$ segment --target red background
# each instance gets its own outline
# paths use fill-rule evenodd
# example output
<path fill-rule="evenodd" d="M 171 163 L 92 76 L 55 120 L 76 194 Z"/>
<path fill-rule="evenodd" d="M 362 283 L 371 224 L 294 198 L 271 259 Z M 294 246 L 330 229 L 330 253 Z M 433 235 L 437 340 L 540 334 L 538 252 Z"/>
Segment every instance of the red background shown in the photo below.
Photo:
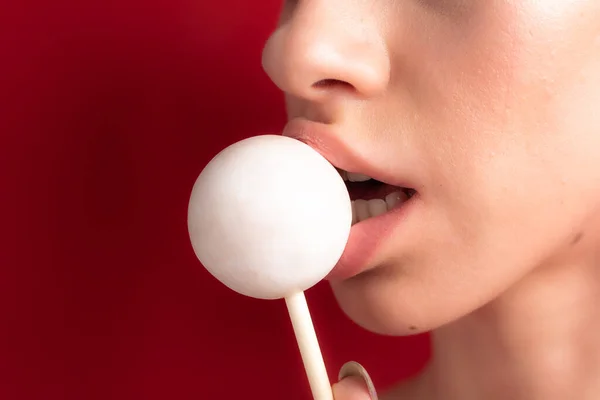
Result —
<path fill-rule="evenodd" d="M 285 123 L 281 96 L 260 69 L 260 50 L 275 22 L 280 1 L 133 0 L 105 1 L 56 0 L 42 3 L 14 0 L 13 4 L 3 3 L 0 18 L 0 299 L 0 399 L 224 399 L 249 398 L 298 400 L 311 398 L 283 302 L 250 300 L 227 290 L 206 273 L 194 257 L 186 232 L 186 209 L 190 188 L 204 165 L 224 146 L 249 135 L 276 132 Z M 332 380 L 343 362 L 352 358 L 366 365 L 380 388 L 419 369 L 428 355 L 426 336 L 398 339 L 378 337 L 355 327 L 338 309 L 326 284 L 320 284 L 307 294 Z"/>

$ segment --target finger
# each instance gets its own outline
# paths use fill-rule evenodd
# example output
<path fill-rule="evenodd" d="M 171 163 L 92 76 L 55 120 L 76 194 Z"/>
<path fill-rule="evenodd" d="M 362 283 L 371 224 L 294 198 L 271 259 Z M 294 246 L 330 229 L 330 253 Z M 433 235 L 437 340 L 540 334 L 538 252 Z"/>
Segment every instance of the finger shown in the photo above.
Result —
<path fill-rule="evenodd" d="M 367 387 L 363 379 L 359 377 L 348 377 L 337 383 L 333 384 L 333 394 L 335 400 L 373 400 L 370 395 Z"/>
<path fill-rule="evenodd" d="M 378 400 L 376 391 L 369 375 L 365 369 L 359 364 L 355 362 L 348 362 L 342 366 L 339 375 L 340 381 L 333 385 L 334 400 Z"/>

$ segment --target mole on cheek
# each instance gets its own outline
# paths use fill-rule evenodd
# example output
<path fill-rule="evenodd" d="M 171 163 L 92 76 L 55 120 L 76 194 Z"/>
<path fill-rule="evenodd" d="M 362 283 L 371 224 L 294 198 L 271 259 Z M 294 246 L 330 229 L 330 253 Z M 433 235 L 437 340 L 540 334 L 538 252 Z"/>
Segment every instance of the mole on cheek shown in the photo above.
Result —
<path fill-rule="evenodd" d="M 573 246 L 580 242 L 584 235 L 584 233 L 582 232 L 578 232 L 574 237 L 571 242 L 572 247 Z"/>
<path fill-rule="evenodd" d="M 412 325 L 410 327 L 409 325 L 409 330 L 413 331 L 417 330 L 417 327 Z"/>

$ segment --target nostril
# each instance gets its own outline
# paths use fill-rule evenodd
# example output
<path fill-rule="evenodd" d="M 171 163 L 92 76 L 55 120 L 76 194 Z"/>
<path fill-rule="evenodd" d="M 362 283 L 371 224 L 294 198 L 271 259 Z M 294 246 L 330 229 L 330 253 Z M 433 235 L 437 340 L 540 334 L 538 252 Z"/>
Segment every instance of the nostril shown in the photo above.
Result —
<path fill-rule="evenodd" d="M 356 90 L 353 85 L 347 82 L 335 79 L 323 79 L 313 84 L 313 88 L 323 90 L 339 89 L 352 91 Z"/>

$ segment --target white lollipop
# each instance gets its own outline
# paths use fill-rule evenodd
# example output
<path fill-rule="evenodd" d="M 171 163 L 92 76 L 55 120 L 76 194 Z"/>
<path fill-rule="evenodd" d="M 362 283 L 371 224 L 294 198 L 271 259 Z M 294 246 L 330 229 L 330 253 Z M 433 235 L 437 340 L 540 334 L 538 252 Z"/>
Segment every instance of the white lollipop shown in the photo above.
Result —
<path fill-rule="evenodd" d="M 211 160 L 199 176 L 192 191 L 188 213 L 188 227 L 193 248 L 199 260 L 214 277 L 236 292 L 256 298 L 267 299 L 285 298 L 308 376 L 314 398 L 320 400 L 332 400 L 330 385 L 303 292 L 323 279 L 331 270 L 342 255 L 350 233 L 352 214 L 350 198 L 343 179 L 329 162 L 309 146 L 297 140 L 278 135 L 263 135 L 243 140 L 228 147 Z"/>

